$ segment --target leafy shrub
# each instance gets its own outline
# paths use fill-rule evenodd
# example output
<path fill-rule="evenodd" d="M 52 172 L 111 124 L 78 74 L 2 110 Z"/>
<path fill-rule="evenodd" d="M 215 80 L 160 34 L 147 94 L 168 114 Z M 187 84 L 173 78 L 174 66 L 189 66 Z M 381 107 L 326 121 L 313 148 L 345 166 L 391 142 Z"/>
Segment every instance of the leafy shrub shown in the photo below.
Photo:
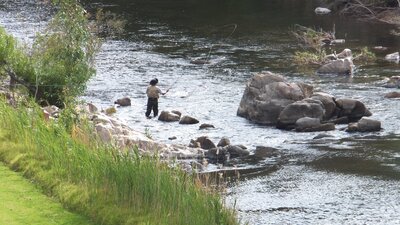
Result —
<path fill-rule="evenodd" d="M 90 24 L 86 16 L 85 10 L 74 0 L 66 0 L 62 1 L 53 1 L 58 11 L 50 22 L 44 33 L 37 36 L 32 47 L 29 51 L 18 46 L 16 40 L 5 32 L 4 28 L 0 28 L 0 66 L 10 75 L 16 77 L 19 82 L 28 88 L 30 95 L 36 98 L 36 100 L 63 107 L 65 101 L 70 97 L 78 96 L 85 90 L 87 81 L 95 74 L 94 63 L 95 54 L 99 48 L 99 42 L 95 35 L 90 31 Z"/>

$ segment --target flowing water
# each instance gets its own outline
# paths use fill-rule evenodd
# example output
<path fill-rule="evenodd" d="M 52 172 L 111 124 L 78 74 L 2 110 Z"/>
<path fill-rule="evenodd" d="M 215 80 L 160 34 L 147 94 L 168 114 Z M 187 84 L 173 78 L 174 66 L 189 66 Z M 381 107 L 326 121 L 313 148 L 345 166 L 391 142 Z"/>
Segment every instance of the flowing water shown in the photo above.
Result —
<path fill-rule="evenodd" d="M 133 100 L 132 107 L 118 108 L 116 116 L 123 119 L 133 128 L 151 134 L 153 138 L 165 143 L 188 144 L 190 140 L 206 134 L 216 143 L 223 137 L 228 137 L 233 144 L 244 144 L 253 155 L 243 160 L 234 160 L 224 165 L 211 165 L 205 169 L 210 171 L 237 168 L 242 176 L 229 185 L 226 197 L 228 205 L 234 204 L 242 221 L 251 224 L 400 224 L 400 123 L 400 100 L 382 98 L 387 93 L 393 90 L 382 87 L 383 78 L 399 74 L 399 64 L 382 61 L 383 55 L 400 50 L 400 37 L 389 34 L 394 26 L 363 22 L 334 15 L 317 16 L 313 11 L 318 5 L 317 1 L 297 0 L 274 0 L 226 1 L 192 0 L 183 1 L 125 0 L 92 0 L 86 4 L 89 8 L 102 7 L 116 13 L 129 22 L 124 37 L 106 40 L 96 60 L 97 74 L 90 82 L 83 98 L 103 108 L 111 107 L 117 98 L 128 96 Z M 364 102 L 373 114 L 372 118 L 382 121 L 383 131 L 371 133 L 347 133 L 339 125 L 335 131 L 324 132 L 332 136 L 324 139 L 312 139 L 321 132 L 309 133 L 297 133 L 254 124 L 235 115 L 246 84 L 253 74 L 266 70 L 282 74 L 290 81 L 300 81 L 312 84 L 315 88 L 339 97 L 353 98 Z M 330 31 L 335 25 L 336 37 L 346 39 L 345 44 L 334 47 L 337 51 L 347 48 L 357 51 L 364 47 L 387 46 L 389 50 L 375 53 L 380 59 L 373 63 L 356 62 L 357 69 L 352 77 L 320 76 L 315 74 L 315 68 L 299 68 L 292 64 L 291 57 L 295 51 L 302 49 L 289 33 L 294 24 Z M 24 40 L 29 39 L 44 26 L 47 13 L 36 1 L 0 1 L 0 22 L 10 32 Z M 145 90 L 150 79 L 159 78 L 159 87 L 170 92 L 159 100 L 159 110 L 176 110 L 199 119 L 201 123 L 213 124 L 216 129 L 200 130 L 198 125 L 180 125 L 176 123 L 164 123 L 154 119 L 144 119 L 146 101 Z M 274 157 L 261 156 L 255 153 L 256 145 L 277 148 L 280 153 Z M 199 58 L 208 59 L 211 63 L 202 65 L 190 63 Z M 169 140 L 173 135 L 177 139 Z"/>

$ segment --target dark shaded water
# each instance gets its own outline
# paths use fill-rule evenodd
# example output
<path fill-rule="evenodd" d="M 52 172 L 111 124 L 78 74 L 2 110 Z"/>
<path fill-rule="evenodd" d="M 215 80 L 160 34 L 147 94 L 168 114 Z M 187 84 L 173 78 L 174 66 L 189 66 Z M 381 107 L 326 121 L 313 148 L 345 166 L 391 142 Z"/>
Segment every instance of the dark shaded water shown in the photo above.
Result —
<path fill-rule="evenodd" d="M 297 0 L 245 1 L 213 1 L 203 0 L 171 1 L 91 1 L 86 4 L 91 7 L 103 7 L 124 17 L 129 23 L 124 37 L 106 41 L 97 59 L 97 76 L 92 79 L 83 98 L 105 108 L 110 106 L 118 98 L 129 95 L 133 100 L 133 107 L 118 109 L 117 116 L 126 120 L 129 125 L 144 132 L 146 128 L 155 139 L 168 143 L 188 144 L 190 140 L 199 136 L 206 135 L 216 142 L 222 137 L 228 137 L 233 144 L 245 144 L 253 154 L 258 145 L 277 148 L 280 153 L 272 158 L 253 155 L 248 159 L 230 162 L 224 169 L 232 169 L 231 164 L 242 170 L 240 182 L 231 184 L 227 194 L 227 202 L 232 205 L 235 200 L 240 217 L 251 224 L 399 224 L 400 202 L 400 123 L 400 101 L 382 98 L 386 92 L 393 91 L 382 87 L 382 78 L 400 74 L 399 65 L 381 60 L 367 65 L 358 63 L 356 73 L 351 77 L 323 77 L 315 75 L 315 68 L 308 69 L 298 68 L 291 63 L 291 55 L 301 48 L 288 31 L 295 24 L 331 30 L 335 23 L 337 38 L 346 38 L 346 44 L 337 47 L 338 52 L 345 47 L 356 51 L 365 46 L 371 47 L 381 45 L 389 47 L 386 52 L 376 52 L 379 58 L 400 48 L 400 38 L 389 34 L 392 26 L 364 22 L 343 18 L 338 15 L 318 16 L 312 11 L 318 5 L 316 1 Z M 361 134 L 348 134 L 338 127 L 336 131 L 326 132 L 333 137 L 319 140 L 312 139 L 319 133 L 295 133 L 257 125 L 235 115 L 247 80 L 255 73 L 266 70 L 283 74 L 289 81 L 301 81 L 313 84 L 316 88 L 340 97 L 349 97 L 358 99 L 365 103 L 373 114 L 372 118 L 382 121 L 383 130 L 375 133 Z M 34 1 L 0 1 L 0 22 L 12 33 L 25 40 L 30 38 L 44 26 L 43 17 L 36 13 L 40 5 Z M 144 119 L 146 98 L 144 93 L 149 79 L 158 77 L 162 90 L 171 87 L 170 92 L 160 100 L 160 110 L 178 110 L 198 118 L 200 122 L 212 124 L 217 128 L 199 132 L 198 125 L 187 126 Z M 189 62 L 201 57 L 210 59 L 210 64 L 196 65 Z M 218 170 L 222 166 L 210 165 L 207 170 Z M 176 141 L 167 139 L 176 135 Z"/>

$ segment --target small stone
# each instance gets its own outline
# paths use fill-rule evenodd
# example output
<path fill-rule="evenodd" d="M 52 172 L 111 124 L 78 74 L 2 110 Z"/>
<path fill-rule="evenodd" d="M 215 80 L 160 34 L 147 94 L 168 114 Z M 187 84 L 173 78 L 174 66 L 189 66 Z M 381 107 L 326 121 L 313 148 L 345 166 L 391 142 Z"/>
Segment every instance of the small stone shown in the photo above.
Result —
<path fill-rule="evenodd" d="M 123 97 L 125 98 L 118 99 L 113 103 L 116 104 L 117 104 L 121 106 L 131 106 L 131 99 L 128 97 Z"/>
<path fill-rule="evenodd" d="M 384 97 L 387 98 L 400 98 L 400 92 L 391 92 L 387 93 Z"/>
<path fill-rule="evenodd" d="M 201 124 L 199 128 L 200 130 L 204 129 L 215 128 L 213 125 L 209 124 Z"/>
<path fill-rule="evenodd" d="M 217 145 L 219 147 L 224 147 L 230 145 L 230 141 L 227 137 L 223 137 L 219 142 Z"/>
<path fill-rule="evenodd" d="M 179 124 L 196 124 L 200 122 L 196 119 L 192 117 L 188 116 L 184 116 L 180 119 Z"/>
<path fill-rule="evenodd" d="M 116 113 L 116 108 L 114 107 L 109 107 L 111 108 L 107 108 L 105 111 L 106 115 L 111 115 L 115 113 Z"/>

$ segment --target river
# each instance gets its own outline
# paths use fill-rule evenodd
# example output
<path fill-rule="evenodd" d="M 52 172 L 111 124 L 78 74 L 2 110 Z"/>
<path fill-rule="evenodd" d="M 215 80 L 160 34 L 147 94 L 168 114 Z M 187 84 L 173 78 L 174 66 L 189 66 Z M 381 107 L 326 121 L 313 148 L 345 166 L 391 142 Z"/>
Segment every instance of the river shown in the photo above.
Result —
<path fill-rule="evenodd" d="M 109 1 L 92 0 L 85 2 L 89 8 L 102 7 L 116 13 L 128 21 L 126 32 L 122 37 L 106 40 L 96 60 L 97 74 L 89 83 L 86 93 L 82 98 L 104 108 L 110 107 L 117 98 L 128 96 L 132 99 L 132 107 L 118 108 L 116 116 L 125 120 L 132 128 L 148 133 L 155 139 L 165 143 L 189 144 L 190 140 L 205 135 L 215 142 L 224 137 L 228 137 L 232 143 L 246 145 L 252 154 L 250 158 L 242 160 L 233 160 L 223 165 L 208 165 L 207 171 L 222 171 L 237 168 L 240 172 L 240 178 L 228 184 L 226 195 L 227 205 L 236 207 L 241 221 L 256 224 L 400 224 L 400 122 L 400 101 L 395 99 L 384 99 L 384 95 L 392 90 L 382 87 L 383 78 L 400 74 L 399 64 L 383 61 L 384 55 L 400 50 L 400 38 L 389 33 L 395 26 L 363 22 L 336 15 L 315 15 L 314 10 L 319 1 L 297 0 L 251 0 L 247 1 L 173 0 L 156 1 L 152 0 L 121 0 Z M 332 137 L 321 139 L 312 139 L 321 132 L 298 133 L 255 124 L 235 115 L 247 81 L 253 74 L 266 70 L 282 74 L 290 81 L 299 81 L 313 84 L 315 88 L 339 97 L 353 98 L 362 101 L 373 114 L 371 118 L 382 121 L 382 131 L 371 133 L 346 133 L 339 124 L 335 131 L 325 132 Z M 356 63 L 357 69 L 352 77 L 320 76 L 315 74 L 315 68 L 296 67 L 291 61 L 292 53 L 302 49 L 289 32 L 295 23 L 328 31 L 335 26 L 336 37 L 345 39 L 347 43 L 333 47 L 338 51 L 348 47 L 355 52 L 366 46 L 370 48 L 381 45 L 390 48 L 384 52 L 375 52 L 379 59 L 373 63 Z M 24 40 L 30 38 L 45 25 L 46 13 L 36 1 L 4 1 L 0 2 L 0 22 L 10 32 Z M 176 110 L 199 119 L 201 123 L 213 124 L 216 129 L 200 130 L 198 125 L 180 125 L 176 123 L 164 123 L 154 119 L 144 119 L 146 101 L 145 90 L 149 80 L 156 77 L 160 80 L 159 87 L 164 90 L 170 89 L 169 93 L 160 99 L 159 110 Z M 264 146 L 278 149 L 279 153 L 276 157 L 257 157 L 253 155 L 256 146 Z M 202 65 L 192 64 L 191 60 L 207 57 L 211 63 Z M 167 139 L 174 136 L 175 140 Z"/>

